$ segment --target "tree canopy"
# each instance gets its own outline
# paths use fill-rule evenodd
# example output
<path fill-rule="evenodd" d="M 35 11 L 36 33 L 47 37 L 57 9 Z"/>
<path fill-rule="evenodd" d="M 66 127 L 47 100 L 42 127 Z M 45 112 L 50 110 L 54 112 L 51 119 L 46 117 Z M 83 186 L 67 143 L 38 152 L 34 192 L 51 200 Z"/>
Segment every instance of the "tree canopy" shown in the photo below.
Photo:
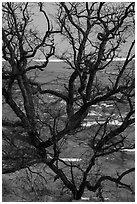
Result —
<path fill-rule="evenodd" d="M 124 176 L 134 171 L 134 167 L 127 169 L 116 177 L 109 175 L 99 175 L 96 181 L 93 182 L 90 175 L 97 163 L 98 159 L 122 150 L 125 148 L 133 148 L 134 145 L 130 141 L 125 132 L 134 124 L 135 120 L 134 115 L 135 111 L 134 104 L 134 97 L 135 93 L 134 88 L 134 49 L 135 41 L 133 40 L 124 53 L 125 60 L 118 63 L 114 59 L 122 56 L 124 44 L 128 42 L 130 37 L 134 38 L 134 2 L 128 3 L 87 2 L 83 3 L 79 2 L 61 2 L 56 4 L 57 11 L 54 17 L 55 24 L 51 24 L 51 20 L 46 11 L 46 3 L 23 3 L 4 2 L 2 5 L 2 16 L 3 20 L 2 31 L 2 56 L 4 60 L 2 70 L 3 119 L 3 174 L 10 173 L 31 166 L 36 163 L 43 163 L 51 169 L 56 175 L 55 180 L 59 178 L 70 191 L 73 195 L 73 198 L 77 200 L 81 198 L 86 188 L 87 190 L 94 192 L 101 188 L 102 183 L 107 180 L 131 190 L 130 185 L 123 182 L 122 180 Z M 88 148 L 82 159 L 82 165 L 64 162 L 61 157 L 65 151 L 64 146 L 70 138 L 78 139 L 80 134 L 85 135 Z M 58 77 L 50 83 L 42 83 L 38 79 L 37 75 L 43 73 L 44 78 L 48 77 L 45 72 L 50 62 L 49 61 L 53 56 L 60 59 L 67 64 L 68 69 L 62 69 L 68 77 Z M 34 7 L 43 15 L 45 26 L 45 30 L 43 34 L 33 25 Z M 102 110 L 102 118 L 92 116 L 94 112 L 101 107 L 102 102 L 109 105 L 113 108 Z M 55 35 L 59 35 L 66 45 L 66 49 L 62 48 L 56 49 Z M 38 62 L 34 61 L 39 51 L 45 57 L 45 61 Z M 69 168 L 67 173 L 60 167 L 59 162 Z M 87 119 L 92 119 L 93 125 L 87 127 Z M 75 169 L 79 171 L 80 178 L 77 182 L 76 177 Z M 5 117 L 5 109 L 12 117 Z M 51 102 L 49 96 L 53 96 Z M 90 137 L 87 136 L 87 130 Z"/>

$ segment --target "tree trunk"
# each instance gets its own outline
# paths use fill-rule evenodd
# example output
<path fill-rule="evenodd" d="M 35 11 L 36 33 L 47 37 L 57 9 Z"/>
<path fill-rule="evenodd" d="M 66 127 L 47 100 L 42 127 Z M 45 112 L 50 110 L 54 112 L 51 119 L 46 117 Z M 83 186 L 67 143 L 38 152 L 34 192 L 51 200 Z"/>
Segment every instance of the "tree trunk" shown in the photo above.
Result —
<path fill-rule="evenodd" d="M 80 200 L 84 192 L 85 186 L 84 184 L 82 189 L 81 187 L 80 189 L 75 191 L 76 192 L 72 192 L 73 194 L 73 199 L 76 200 Z"/>

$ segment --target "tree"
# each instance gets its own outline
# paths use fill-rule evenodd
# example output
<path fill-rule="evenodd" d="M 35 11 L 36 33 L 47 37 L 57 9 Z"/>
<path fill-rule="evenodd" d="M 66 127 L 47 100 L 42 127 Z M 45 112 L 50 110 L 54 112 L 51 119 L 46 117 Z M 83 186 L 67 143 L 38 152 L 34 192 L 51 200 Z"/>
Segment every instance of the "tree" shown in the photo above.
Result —
<path fill-rule="evenodd" d="M 17 121 L 3 120 L 3 125 L 10 128 L 8 129 L 13 132 L 7 136 L 6 130 L 2 132 L 4 140 L 8 141 L 8 147 L 4 143 L 3 152 L 3 173 L 9 173 L 29 166 L 39 162 L 45 163 L 56 175 L 54 180 L 61 179 L 64 184 L 71 192 L 74 199 L 79 200 L 86 189 L 93 192 L 101 190 L 103 181 L 110 181 L 130 190 L 130 186 L 122 181 L 124 176 L 134 171 L 134 167 L 129 169 L 114 177 L 110 175 L 99 175 L 93 183 L 91 173 L 97 163 L 98 159 L 132 146 L 127 140 L 125 132 L 134 122 L 134 49 L 134 40 L 127 51 L 125 61 L 118 66 L 114 64 L 113 60 L 121 54 L 123 44 L 127 42 L 130 35 L 134 33 L 134 3 L 79 3 L 62 3 L 57 5 L 58 8 L 56 16 L 56 20 L 58 27 L 55 31 L 52 25 L 42 3 L 37 4 L 40 13 L 42 13 L 46 23 L 46 30 L 43 36 L 31 26 L 33 21 L 33 14 L 29 3 L 3 3 L 3 27 L 2 38 L 3 42 L 2 49 L 3 57 L 7 63 L 3 67 L 3 87 L 2 91 L 4 103 L 8 105 L 15 114 Z M 55 54 L 55 49 L 54 36 L 58 33 L 63 37 L 67 46 L 67 50 L 55 55 L 66 62 L 71 70 L 69 78 L 63 88 L 59 90 L 47 88 L 28 75 L 31 71 L 38 70 L 43 71 L 48 64 L 49 58 Z M 89 148 L 88 159 L 85 154 L 83 164 L 76 164 L 64 162 L 60 157 L 63 153 L 63 146 L 70 136 L 74 135 L 74 137 L 80 133 L 85 134 L 87 128 L 83 125 L 95 105 L 99 107 L 102 102 L 108 103 L 113 106 L 112 110 L 103 114 L 103 122 L 98 118 L 93 118 L 95 125 L 90 127 L 91 134 L 89 141 Z M 45 58 L 45 62 L 41 64 L 32 64 L 32 59 L 36 56 L 39 50 Z M 54 100 L 50 103 L 46 101 L 49 94 L 52 95 Z M 104 72 L 113 69 L 115 65 L 115 74 L 113 75 Z M 64 165 L 69 169 L 67 173 L 60 167 L 59 163 Z M 62 100 L 64 103 L 63 108 L 58 108 Z M 75 179 L 77 170 L 79 173 L 79 180 Z M 109 78 L 106 83 L 103 81 L 105 76 Z M 120 126 L 115 123 L 119 118 Z M 16 143 L 19 139 L 22 143 Z M 111 126 L 113 120 L 115 125 Z M 126 108 L 123 110 L 123 103 Z M 16 89 L 19 93 L 17 96 Z"/>

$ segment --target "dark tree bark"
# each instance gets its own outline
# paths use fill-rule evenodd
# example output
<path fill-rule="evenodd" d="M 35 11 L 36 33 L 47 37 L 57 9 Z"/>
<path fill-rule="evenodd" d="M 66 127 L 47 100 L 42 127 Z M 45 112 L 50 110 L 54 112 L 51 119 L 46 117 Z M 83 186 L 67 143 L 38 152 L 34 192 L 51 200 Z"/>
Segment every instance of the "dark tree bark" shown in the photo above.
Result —
<path fill-rule="evenodd" d="M 3 126 L 13 133 L 15 141 L 3 131 L 3 140 L 8 142 L 9 150 L 3 148 L 3 173 L 10 173 L 37 163 L 42 162 L 47 165 L 73 194 L 74 199 L 79 200 L 87 188 L 90 191 L 95 192 L 100 189 L 103 181 L 110 181 L 130 190 L 131 187 L 121 181 L 124 176 L 134 171 L 134 168 L 127 170 L 114 178 L 107 175 L 100 176 L 94 185 L 90 185 L 89 175 L 96 164 L 98 158 L 118 152 L 127 147 L 124 132 L 135 122 L 134 115 L 135 111 L 134 104 L 134 66 L 132 63 L 134 59 L 134 49 L 135 41 L 132 42 L 125 56 L 125 60 L 116 70 L 116 74 L 112 76 L 105 75 L 109 67 L 113 66 L 114 58 L 119 57 L 121 52 L 122 47 L 129 38 L 130 34 L 134 33 L 134 2 L 128 3 L 96 3 L 88 2 L 84 3 L 76 2 L 62 2 L 57 4 L 57 12 L 55 18 L 58 30 L 54 29 L 44 7 L 44 3 L 34 3 L 37 7 L 45 20 L 46 28 L 45 33 L 41 34 L 37 29 L 32 30 L 29 26 L 33 23 L 33 15 L 30 3 L 20 3 L 4 2 L 3 7 L 2 50 L 3 58 L 5 60 L 2 71 L 3 86 L 2 92 L 4 101 L 16 116 L 17 120 L 13 121 L 3 119 Z M 74 135 L 78 132 L 83 131 L 83 124 L 89 113 L 95 105 L 99 106 L 102 102 L 109 103 L 113 106 L 113 111 L 106 115 L 102 124 L 98 118 L 95 132 L 91 131 L 91 139 L 89 147 L 92 154 L 88 160 L 85 155 L 86 166 L 82 169 L 81 165 L 77 165 L 69 164 L 60 159 L 61 147 L 61 142 L 67 139 L 70 135 Z M 29 77 L 29 73 L 39 70 L 41 73 L 47 66 L 52 55 L 62 59 L 68 64 L 72 71 L 69 76 L 65 85 L 65 89 L 47 88 L 41 83 Z M 68 44 L 67 50 L 62 50 L 62 55 L 57 54 L 54 36 L 59 33 Z M 36 57 L 38 52 L 41 52 L 45 58 L 44 62 L 37 64 L 30 63 Z M 121 122 L 119 126 L 110 127 L 110 123 L 114 118 L 113 113 L 119 117 Z M 69 169 L 70 177 L 57 164 L 59 161 Z M 76 167 L 80 172 L 81 179 L 80 183 L 76 180 L 74 170 Z M 20 139 L 24 152 L 19 151 L 19 147 L 15 145 L 16 139 Z M 124 117 L 119 103 L 126 104 L 127 110 Z M 48 98 L 49 94 L 55 99 L 51 102 L 47 101 L 43 97 Z M 109 77 L 109 82 L 101 81 L 101 76 Z M 63 110 L 58 107 L 62 100 L 65 104 Z M 21 159 L 19 164 L 18 152 Z M 42 131 L 45 131 L 43 135 Z M 114 11 L 119 10 L 119 12 Z"/>

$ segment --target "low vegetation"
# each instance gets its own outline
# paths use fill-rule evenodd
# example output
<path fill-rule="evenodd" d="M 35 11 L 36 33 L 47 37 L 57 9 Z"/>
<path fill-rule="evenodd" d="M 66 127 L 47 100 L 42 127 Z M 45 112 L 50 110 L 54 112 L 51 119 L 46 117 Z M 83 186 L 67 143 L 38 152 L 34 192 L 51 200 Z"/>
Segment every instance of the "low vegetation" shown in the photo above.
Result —
<path fill-rule="evenodd" d="M 134 201 L 134 152 L 129 150 L 134 150 L 135 94 L 134 57 L 134 2 L 128 3 L 87 2 L 83 3 L 77 2 L 60 2 L 56 4 L 55 16 L 53 25 L 46 11 L 46 3 L 21 3 L 3 2 L 2 52 L 4 61 L 2 69 L 3 121 L 3 201 L 74 201 L 87 199 L 87 201 Z M 38 29 L 34 22 L 34 9 L 36 14 L 42 15 L 46 26 L 46 31 L 42 32 Z M 122 48 L 129 41 L 129 34 L 133 40 L 124 54 L 125 58 L 123 62 L 116 62 L 115 58 L 121 56 Z M 67 46 L 58 48 L 56 41 L 56 36 L 59 36 Z M 49 59 L 53 56 L 64 61 L 62 63 L 50 63 Z M 45 61 L 38 62 L 34 61 L 40 52 L 40 58 L 45 58 Z"/>

